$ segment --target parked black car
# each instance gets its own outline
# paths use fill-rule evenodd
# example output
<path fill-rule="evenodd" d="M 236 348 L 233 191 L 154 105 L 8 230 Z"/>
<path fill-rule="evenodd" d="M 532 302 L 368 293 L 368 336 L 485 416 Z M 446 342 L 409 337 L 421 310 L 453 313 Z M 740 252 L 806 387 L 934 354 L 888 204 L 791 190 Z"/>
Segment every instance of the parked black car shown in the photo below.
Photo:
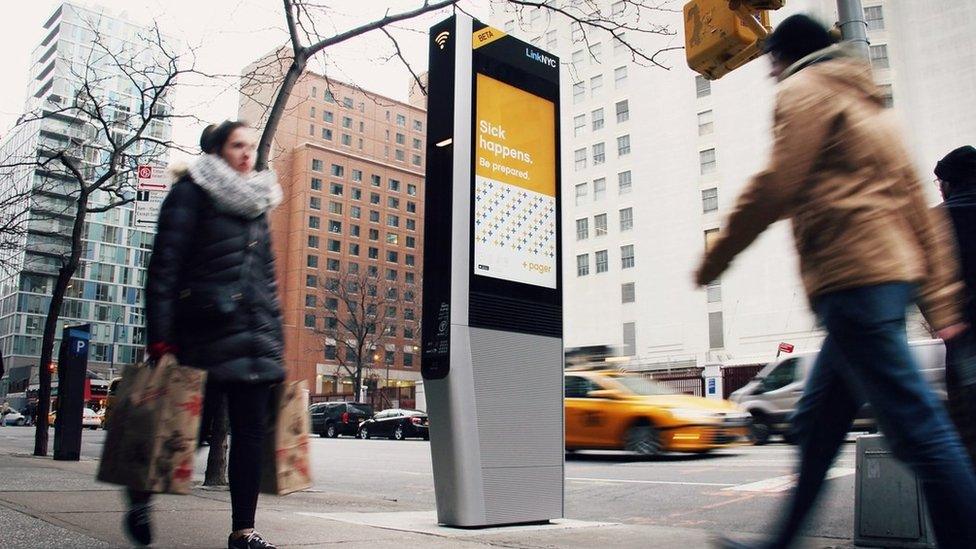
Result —
<path fill-rule="evenodd" d="M 406 438 L 422 438 L 429 441 L 429 424 L 427 414 L 418 410 L 395 409 L 389 409 L 377 413 L 373 418 L 362 423 L 359 428 L 358 436 L 364 440 L 376 436 L 384 436 L 396 440 L 402 440 Z"/>
<path fill-rule="evenodd" d="M 357 436 L 360 423 L 372 417 L 374 412 L 370 405 L 357 402 L 327 402 L 314 404 L 309 409 L 311 420 L 311 428 L 312 432 L 324 437 L 335 438 L 341 435 Z"/>

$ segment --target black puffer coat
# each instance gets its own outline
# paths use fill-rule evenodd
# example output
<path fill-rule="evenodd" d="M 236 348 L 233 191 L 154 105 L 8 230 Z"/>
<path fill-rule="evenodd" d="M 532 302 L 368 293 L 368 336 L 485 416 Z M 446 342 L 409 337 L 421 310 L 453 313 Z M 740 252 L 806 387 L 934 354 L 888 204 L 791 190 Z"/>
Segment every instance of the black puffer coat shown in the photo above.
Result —
<path fill-rule="evenodd" d="M 161 208 L 154 248 L 149 265 L 146 293 L 148 344 L 166 343 L 177 346 L 177 354 L 182 364 L 207 370 L 210 380 L 221 382 L 265 382 L 280 381 L 284 378 L 282 321 L 266 214 L 251 220 L 217 211 L 212 198 L 186 174 L 172 188 Z"/>

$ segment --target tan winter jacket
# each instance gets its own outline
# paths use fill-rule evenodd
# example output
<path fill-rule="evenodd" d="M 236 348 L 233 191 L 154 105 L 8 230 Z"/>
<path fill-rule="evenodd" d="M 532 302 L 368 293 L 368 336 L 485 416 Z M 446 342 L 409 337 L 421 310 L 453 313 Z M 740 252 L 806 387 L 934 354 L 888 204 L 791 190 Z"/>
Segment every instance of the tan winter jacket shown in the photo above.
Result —
<path fill-rule="evenodd" d="M 918 176 L 912 167 L 892 110 L 886 109 L 867 63 L 851 56 L 842 47 L 834 46 L 798 62 L 781 77 L 774 115 L 774 142 L 768 167 L 756 175 L 739 198 L 718 241 L 705 256 L 695 278 L 700 285 L 715 280 L 735 257 L 776 220 L 791 218 L 803 282 L 810 297 L 834 291 L 889 282 L 917 282 L 920 286 L 919 305 L 931 325 L 939 330 L 960 320 L 958 307 L 961 284 L 957 279 L 955 254 L 943 212 L 928 209 Z"/>

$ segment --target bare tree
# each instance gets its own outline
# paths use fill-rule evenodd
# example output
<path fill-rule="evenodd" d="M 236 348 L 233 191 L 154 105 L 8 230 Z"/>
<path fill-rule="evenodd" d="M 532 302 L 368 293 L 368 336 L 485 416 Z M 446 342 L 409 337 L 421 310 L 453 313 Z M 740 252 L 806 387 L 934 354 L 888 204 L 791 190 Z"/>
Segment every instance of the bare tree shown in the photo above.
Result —
<path fill-rule="evenodd" d="M 419 0 L 416 8 L 396 13 L 386 12 L 383 17 L 355 27 L 325 35 L 318 30 L 317 22 L 330 18 L 334 8 L 312 1 L 304 0 L 282 0 L 289 43 L 257 63 L 242 75 L 241 89 L 245 97 L 264 108 L 263 129 L 258 147 L 257 170 L 267 169 L 271 155 L 271 148 L 279 123 L 286 110 L 291 94 L 311 59 L 328 48 L 376 30 L 382 31 L 392 43 L 394 50 L 389 59 L 397 58 L 404 64 L 422 91 L 425 87 L 417 73 L 406 60 L 394 35 L 388 30 L 398 23 L 442 10 L 465 11 L 463 0 Z M 530 0 L 491 0 L 494 5 L 511 8 L 520 16 L 524 10 L 540 10 L 548 17 L 568 20 L 582 31 L 580 41 L 592 53 L 590 35 L 600 32 L 626 47 L 636 63 L 669 69 L 657 56 L 682 47 L 656 47 L 650 52 L 636 38 L 646 35 L 671 37 L 676 34 L 669 25 L 656 22 L 659 16 L 679 12 L 674 0 L 621 0 L 608 9 L 593 0 L 579 0 L 565 7 L 554 1 Z"/>
<path fill-rule="evenodd" d="M 333 360 L 338 364 L 337 372 L 343 372 L 353 380 L 354 395 L 358 398 L 365 378 L 371 369 L 382 363 L 391 364 L 385 353 L 399 341 L 415 346 L 417 335 L 412 314 L 418 286 L 380 278 L 379 273 L 361 272 L 326 279 L 320 285 L 316 304 L 316 333 L 326 359 Z"/>
<path fill-rule="evenodd" d="M 181 76 L 195 71 L 193 62 L 174 50 L 168 39 L 156 28 L 149 29 L 141 38 L 140 45 L 126 44 L 121 47 L 99 33 L 97 24 L 89 24 L 94 37 L 85 65 L 69 62 L 68 94 L 51 93 L 34 109 L 21 118 L 20 125 L 26 132 L 37 136 L 35 146 L 12 152 L 0 162 L 0 171 L 29 170 L 35 177 L 28 177 L 26 186 L 21 204 L 30 212 L 31 234 L 38 234 L 41 256 L 55 282 L 44 325 L 40 357 L 37 422 L 34 455 L 46 455 L 48 447 L 48 416 L 51 392 L 51 372 L 48 366 L 52 362 L 57 326 L 68 288 L 81 262 L 87 215 L 106 212 L 135 201 L 135 177 L 138 166 L 165 163 L 169 150 L 181 148 L 169 138 L 165 127 L 181 116 L 172 111 L 173 90 Z M 0 223 L 20 220 L 17 231 L 26 231 L 26 215 L 19 218 L 0 216 Z M 60 131 L 34 133 L 50 124 L 60 124 Z"/>

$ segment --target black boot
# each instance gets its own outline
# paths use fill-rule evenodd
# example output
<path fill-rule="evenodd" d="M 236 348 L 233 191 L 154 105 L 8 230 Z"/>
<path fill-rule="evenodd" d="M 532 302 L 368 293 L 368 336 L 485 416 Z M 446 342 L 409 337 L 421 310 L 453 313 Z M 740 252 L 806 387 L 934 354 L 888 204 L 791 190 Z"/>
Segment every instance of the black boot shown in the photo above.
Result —
<path fill-rule="evenodd" d="M 256 531 L 254 531 L 244 536 L 236 538 L 232 534 L 228 540 L 228 549 L 276 549 L 278 547 L 263 539 Z"/>
<path fill-rule="evenodd" d="M 149 546 L 152 542 L 152 530 L 150 514 L 151 506 L 147 504 L 137 504 L 130 507 L 124 518 L 123 524 L 125 532 L 132 542 L 139 546 Z"/>

